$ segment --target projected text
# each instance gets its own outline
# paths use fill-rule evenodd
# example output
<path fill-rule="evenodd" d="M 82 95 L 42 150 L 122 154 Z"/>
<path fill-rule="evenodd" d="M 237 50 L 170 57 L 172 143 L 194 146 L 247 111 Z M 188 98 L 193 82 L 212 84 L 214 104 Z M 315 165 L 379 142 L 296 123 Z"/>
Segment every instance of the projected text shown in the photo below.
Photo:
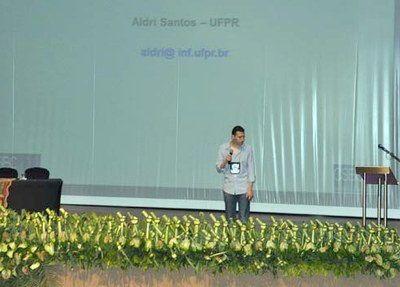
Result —
<path fill-rule="evenodd" d="M 225 58 L 229 56 L 229 50 L 219 48 L 217 49 L 212 49 L 202 48 L 198 49 L 188 48 L 146 48 L 141 50 L 140 54 L 144 57 L 158 57 L 168 59 L 173 59 L 178 57 L 185 58 L 197 58 L 206 60 L 212 58 Z"/>

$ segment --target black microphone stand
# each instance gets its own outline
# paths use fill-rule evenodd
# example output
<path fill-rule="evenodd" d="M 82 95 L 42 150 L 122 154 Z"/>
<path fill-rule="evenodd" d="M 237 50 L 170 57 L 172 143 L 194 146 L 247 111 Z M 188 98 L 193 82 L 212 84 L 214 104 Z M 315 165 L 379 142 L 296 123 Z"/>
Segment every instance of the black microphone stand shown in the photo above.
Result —
<path fill-rule="evenodd" d="M 398 162 L 400 162 L 399 156 L 398 158 L 394 153 L 389 151 L 390 150 L 385 149 L 381 149 L 386 153 L 387 153 L 387 154 Z"/>

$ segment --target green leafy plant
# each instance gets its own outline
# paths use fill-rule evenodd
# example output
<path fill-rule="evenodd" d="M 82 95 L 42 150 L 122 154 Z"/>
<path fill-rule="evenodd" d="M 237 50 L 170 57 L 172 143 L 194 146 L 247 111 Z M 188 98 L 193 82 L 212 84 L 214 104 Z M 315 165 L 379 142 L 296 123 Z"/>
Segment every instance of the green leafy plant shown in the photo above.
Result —
<path fill-rule="evenodd" d="M 45 214 L 24 212 L 20 214 L 1 208 L 0 227 L 0 286 L 43 286 L 51 280 L 49 266 L 58 265 L 88 269 L 95 267 L 100 268 L 120 268 L 125 269 L 136 267 L 146 270 L 150 268 L 167 268 L 173 270 L 181 268 L 192 268 L 197 272 L 207 271 L 216 273 L 226 271 L 236 274 L 247 272 L 255 274 L 271 273 L 295 276 L 332 273 L 339 277 L 354 276 L 358 274 L 370 274 L 380 278 L 393 278 L 400 269 L 400 241 L 396 230 L 375 225 L 369 225 L 365 228 L 359 225 L 330 223 L 314 220 L 297 225 L 289 220 L 276 220 L 272 217 L 268 224 L 259 219 L 250 218 L 247 224 L 227 221 L 224 215 L 217 219 L 212 213 L 207 218 L 203 213 L 198 216 L 169 217 L 165 216 L 157 217 L 154 213 L 142 212 L 143 217 L 139 218 L 131 214 L 121 214 L 102 216 L 94 214 L 70 214 L 62 209 L 59 215 L 49 209 Z"/>

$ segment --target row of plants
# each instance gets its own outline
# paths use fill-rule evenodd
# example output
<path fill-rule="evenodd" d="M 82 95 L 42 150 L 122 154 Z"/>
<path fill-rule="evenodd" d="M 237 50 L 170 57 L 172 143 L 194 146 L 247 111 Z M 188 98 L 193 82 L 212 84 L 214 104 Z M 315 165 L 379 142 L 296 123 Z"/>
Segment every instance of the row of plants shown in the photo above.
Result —
<path fill-rule="evenodd" d="M 298 225 L 289 220 L 276 220 L 272 217 L 268 223 L 256 218 L 250 218 L 246 225 L 240 222 L 228 222 L 224 216 L 217 218 L 211 214 L 206 216 L 201 213 L 196 217 L 189 215 L 181 218 L 164 216 L 159 217 L 152 213 L 142 212 L 143 216 L 139 218 L 129 213 L 103 216 L 92 214 L 70 214 L 61 208 L 59 215 L 49 210 L 45 213 L 15 212 L 1 208 L 0 225 L 0 285 L 27 286 L 27 282 L 36 276 L 44 279 L 47 266 L 60 265 L 85 269 L 95 268 L 120 268 L 125 269 L 136 267 L 146 270 L 150 268 L 176 270 L 180 268 L 192 268 L 197 272 L 207 271 L 216 273 L 226 271 L 238 274 L 246 272 L 257 274 L 271 272 L 275 275 L 279 274 L 297 276 L 332 273 L 339 277 L 361 274 L 370 274 L 380 278 L 392 278 L 400 269 L 400 240 L 396 230 L 375 225 L 369 225 L 365 228 L 359 225 L 331 223 L 312 220 Z"/>

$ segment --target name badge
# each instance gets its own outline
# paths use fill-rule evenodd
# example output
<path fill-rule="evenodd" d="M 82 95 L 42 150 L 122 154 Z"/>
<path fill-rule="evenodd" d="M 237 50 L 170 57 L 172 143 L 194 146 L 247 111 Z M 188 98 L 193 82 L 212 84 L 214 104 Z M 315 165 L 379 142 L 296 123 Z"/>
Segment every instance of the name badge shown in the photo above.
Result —
<path fill-rule="evenodd" d="M 233 174 L 239 174 L 240 172 L 240 162 L 231 162 L 230 165 L 230 173 Z"/>

